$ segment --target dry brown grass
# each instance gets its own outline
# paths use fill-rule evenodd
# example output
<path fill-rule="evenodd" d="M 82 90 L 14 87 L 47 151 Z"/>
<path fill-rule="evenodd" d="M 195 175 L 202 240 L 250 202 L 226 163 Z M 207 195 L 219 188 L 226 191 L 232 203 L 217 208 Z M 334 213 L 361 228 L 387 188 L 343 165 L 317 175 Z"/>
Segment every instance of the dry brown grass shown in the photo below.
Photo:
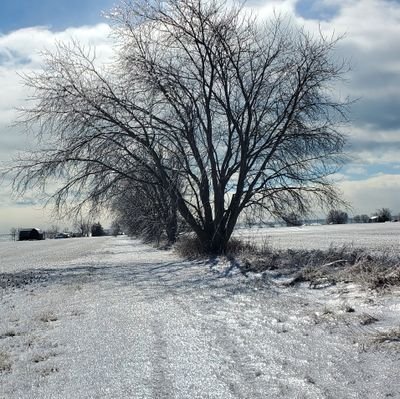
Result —
<path fill-rule="evenodd" d="M 202 259 L 209 258 L 210 254 L 205 251 L 203 245 L 197 237 L 191 235 L 189 236 L 182 236 L 175 245 L 175 249 L 179 255 L 186 259 Z M 243 241 L 236 238 L 232 238 L 228 243 L 227 248 L 224 254 L 226 256 L 239 256 L 245 253 L 256 252 L 257 250 L 256 246 L 247 241 Z"/>
<path fill-rule="evenodd" d="M 390 254 L 374 253 L 365 249 L 350 247 L 352 246 L 331 247 L 325 250 L 274 250 L 265 243 L 260 247 L 248 242 L 233 238 L 229 243 L 224 255 L 236 258 L 243 274 L 270 272 L 276 276 L 283 276 L 290 277 L 288 284 L 293 285 L 303 282 L 308 282 L 311 288 L 321 288 L 341 282 L 353 282 L 365 288 L 376 290 L 383 290 L 395 287 L 400 287 L 400 255 L 394 253 Z M 187 259 L 204 259 L 209 257 L 198 238 L 192 235 L 184 236 L 176 243 L 175 248 L 179 255 Z"/>
<path fill-rule="evenodd" d="M 272 250 L 267 248 L 262 251 L 242 254 L 241 265 L 243 273 L 253 272 L 260 273 L 269 271 L 278 275 L 283 274 L 292 277 L 289 285 L 294 285 L 300 282 L 309 282 L 311 288 L 320 288 L 342 282 L 354 282 L 366 288 L 377 290 L 389 289 L 393 287 L 400 287 L 400 256 L 396 254 L 372 254 L 366 250 L 344 246 L 342 247 L 332 247 L 326 250 Z"/>
<path fill-rule="evenodd" d="M 389 330 L 377 332 L 372 338 L 372 343 L 379 346 L 384 345 L 391 348 L 392 349 L 400 350 L 400 327 L 396 327 L 398 328 L 387 329 Z"/>

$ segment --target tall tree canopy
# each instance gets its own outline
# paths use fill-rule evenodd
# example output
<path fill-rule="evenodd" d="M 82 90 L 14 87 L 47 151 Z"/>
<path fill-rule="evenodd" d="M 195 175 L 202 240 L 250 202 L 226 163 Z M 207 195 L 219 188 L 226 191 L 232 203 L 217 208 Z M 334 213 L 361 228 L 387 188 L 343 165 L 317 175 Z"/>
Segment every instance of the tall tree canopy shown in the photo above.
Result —
<path fill-rule="evenodd" d="M 240 215 L 246 208 L 261 207 L 272 213 L 305 212 L 318 201 L 332 204 L 339 198 L 328 177 L 340 166 L 344 138 L 335 127 L 344 119 L 344 105 L 332 95 L 332 84 L 342 76 L 343 66 L 332 61 L 332 50 L 337 42 L 321 36 L 314 37 L 284 19 L 259 20 L 242 7 L 218 0 L 168 0 L 161 2 L 140 0 L 125 2 L 110 13 L 117 57 L 112 65 L 99 69 L 92 51 L 81 48 L 78 43 L 60 44 L 57 51 L 47 54 L 43 71 L 25 80 L 35 91 L 33 107 L 25 111 L 26 121 L 39 127 L 45 148 L 22 158 L 18 163 L 15 189 L 22 191 L 34 185 L 44 185 L 54 177 L 63 182 L 52 197 L 58 206 L 73 199 L 79 204 L 86 200 L 96 204 L 107 202 L 116 185 L 127 179 L 139 185 L 148 182 L 147 176 L 167 193 L 185 220 L 209 252 L 223 252 Z"/>

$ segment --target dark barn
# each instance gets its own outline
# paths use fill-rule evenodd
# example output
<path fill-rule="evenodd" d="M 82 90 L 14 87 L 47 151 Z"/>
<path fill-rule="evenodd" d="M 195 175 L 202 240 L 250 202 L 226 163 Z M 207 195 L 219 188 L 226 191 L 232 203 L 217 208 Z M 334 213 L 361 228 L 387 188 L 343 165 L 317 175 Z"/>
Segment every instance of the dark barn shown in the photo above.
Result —
<path fill-rule="evenodd" d="M 30 228 L 28 229 L 23 229 L 19 230 L 19 241 L 30 240 L 42 240 L 46 237 L 44 237 L 44 233 L 39 229 L 35 228 Z"/>

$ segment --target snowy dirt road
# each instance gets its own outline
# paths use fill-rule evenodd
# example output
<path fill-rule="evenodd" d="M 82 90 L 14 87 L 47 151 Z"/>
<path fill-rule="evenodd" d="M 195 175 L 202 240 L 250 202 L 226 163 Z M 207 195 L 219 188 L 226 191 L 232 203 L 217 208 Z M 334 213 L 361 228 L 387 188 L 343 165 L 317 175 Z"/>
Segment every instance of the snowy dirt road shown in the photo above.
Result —
<path fill-rule="evenodd" d="M 229 273 L 224 273 L 227 261 L 215 259 L 207 263 L 182 261 L 171 251 L 158 251 L 136 241 L 125 238 L 100 238 L 96 239 L 48 240 L 40 243 L 13 243 L 14 250 L 0 244 L 0 398 L 289 398 L 400 398 L 400 346 L 390 340 L 379 342 L 376 337 L 393 327 L 400 327 L 400 301 L 397 293 L 377 295 L 346 285 L 311 291 L 307 286 L 284 288 L 275 281 L 260 280 L 257 276 L 246 278 L 234 269 Z"/>

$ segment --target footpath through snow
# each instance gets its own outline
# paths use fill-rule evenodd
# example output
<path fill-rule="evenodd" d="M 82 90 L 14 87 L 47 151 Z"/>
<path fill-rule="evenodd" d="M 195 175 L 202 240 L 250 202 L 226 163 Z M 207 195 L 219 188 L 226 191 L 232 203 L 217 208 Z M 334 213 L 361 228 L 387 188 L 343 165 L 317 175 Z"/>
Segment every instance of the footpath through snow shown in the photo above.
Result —
<path fill-rule="evenodd" d="M 273 281 L 261 281 L 258 277 L 246 278 L 234 270 L 227 276 L 222 272 L 227 261 L 194 262 L 182 261 L 170 251 L 157 251 L 139 242 L 125 238 L 101 238 L 97 239 L 51 240 L 40 243 L 13 243 L 14 249 L 0 245 L 0 398 L 223 398 L 400 398 L 400 344 L 390 339 L 381 339 L 390 328 L 400 327 L 400 302 L 398 293 L 379 295 L 361 291 L 353 286 L 346 285 L 313 290 L 305 286 L 284 288 Z"/>

